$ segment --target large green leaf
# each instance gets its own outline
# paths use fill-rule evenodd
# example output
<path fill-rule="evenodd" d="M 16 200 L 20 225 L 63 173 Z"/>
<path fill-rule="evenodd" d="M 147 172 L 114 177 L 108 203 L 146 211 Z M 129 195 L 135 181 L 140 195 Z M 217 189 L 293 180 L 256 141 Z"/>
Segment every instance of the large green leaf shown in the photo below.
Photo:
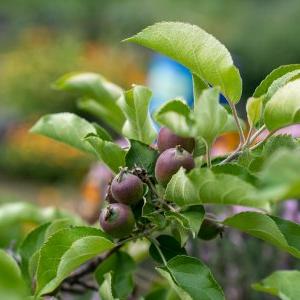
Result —
<path fill-rule="evenodd" d="M 112 295 L 116 298 L 125 299 L 132 293 L 134 287 L 133 274 L 136 267 L 134 260 L 125 252 L 119 251 L 108 258 L 99 265 L 95 272 L 95 277 L 99 285 L 101 285 L 105 282 L 106 274 L 111 273 L 111 291 Z"/>
<path fill-rule="evenodd" d="M 111 249 L 114 245 L 102 231 L 91 227 L 74 227 L 61 230 L 52 235 L 42 247 L 40 251 L 40 255 L 36 277 L 37 282 L 36 295 L 43 295 L 51 292 L 73 271 L 82 264 L 93 257 L 100 254 L 105 251 Z"/>
<path fill-rule="evenodd" d="M 191 136 L 193 123 L 191 119 L 191 111 L 187 104 L 183 100 L 179 99 L 175 99 L 169 101 L 164 104 L 156 111 L 154 116 L 156 121 L 161 125 L 169 128 L 170 130 L 178 135 L 187 137 Z"/>
<path fill-rule="evenodd" d="M 28 292 L 26 288 L 25 283 L 22 278 L 20 270 L 17 264 L 12 257 L 9 256 L 4 250 L 0 249 L 0 268 L 1 272 L 0 281 L 0 299 L 7 300 L 24 300 L 28 296 Z"/>
<path fill-rule="evenodd" d="M 277 271 L 273 273 L 269 276 L 261 281 L 252 285 L 253 288 L 258 291 L 267 293 L 278 297 L 283 300 L 296 300 L 300 299 L 300 271 L 293 271 L 283 270 L 281 271 Z"/>
<path fill-rule="evenodd" d="M 83 139 L 90 133 L 96 133 L 96 130 L 92 124 L 74 114 L 70 113 L 58 113 L 44 116 L 38 120 L 36 124 L 31 128 L 31 132 L 43 135 L 53 139 L 57 141 L 62 142 L 83 151 L 95 154 L 94 148 L 86 141 Z"/>
<path fill-rule="evenodd" d="M 300 258 L 300 225 L 280 218 L 256 212 L 244 212 L 233 216 L 225 220 L 224 224 L 242 231 L 270 243 L 275 246 L 282 250 L 287 252 L 296 257 Z"/>
<path fill-rule="evenodd" d="M 142 142 L 146 144 L 151 144 L 154 140 L 156 136 L 156 132 L 153 127 L 152 124 L 148 109 L 152 93 L 149 89 L 143 86 L 135 85 L 133 88 L 125 92 L 123 96 L 118 100 L 118 102 L 124 113 L 126 117 L 126 120 L 122 129 L 123 134 L 128 138 L 137 140 Z"/>
<path fill-rule="evenodd" d="M 201 136 L 206 142 L 210 147 L 217 136 L 221 134 L 227 122 L 228 114 L 226 110 L 219 102 L 219 94 L 218 89 L 214 88 L 210 88 L 203 91 L 199 98 L 196 101 L 194 107 L 194 113 L 193 118 L 196 124 L 195 127 L 195 136 Z"/>
<path fill-rule="evenodd" d="M 215 38 L 197 26 L 185 23 L 175 22 L 161 22 L 148 27 L 136 35 L 126 40 L 127 41 L 136 43 L 161 53 L 168 56 L 189 68 L 192 73 L 205 80 L 211 85 L 220 87 L 222 93 L 232 102 L 238 102 L 240 98 L 242 89 L 242 83 L 238 69 L 234 66 L 231 55 L 225 47 Z"/>
<path fill-rule="evenodd" d="M 267 209 L 269 199 L 263 199 L 259 196 L 256 187 L 236 176 L 228 174 L 218 173 L 214 174 L 210 169 L 202 168 L 195 169 L 187 174 L 182 167 L 172 178 L 167 186 L 165 194 L 165 198 L 176 203 L 178 206 L 187 206 L 205 203 L 209 203 L 231 205 L 237 205 L 248 206 Z"/>
<path fill-rule="evenodd" d="M 224 300 L 225 298 L 224 294 L 221 288 L 216 281 L 207 266 L 203 264 L 200 260 L 192 257 L 181 255 L 183 256 L 177 256 L 168 261 L 166 267 L 157 268 L 163 276 L 169 281 L 173 281 L 172 287 L 174 288 L 182 300 Z"/>
<path fill-rule="evenodd" d="M 65 75 L 56 81 L 55 86 L 57 89 L 75 92 L 82 98 L 79 101 L 79 107 L 93 114 L 102 119 L 111 127 L 120 133 L 125 120 L 124 115 L 117 104 L 117 100 L 122 94 L 122 89 L 118 86 L 108 81 L 102 76 L 100 74 L 92 73 L 71 73 Z"/>
<path fill-rule="evenodd" d="M 125 158 L 126 164 L 127 167 L 131 169 L 137 166 L 146 170 L 148 174 L 153 175 L 154 175 L 155 164 L 158 156 L 158 151 L 154 149 L 150 146 L 135 140 L 130 140 L 130 148 L 127 153 Z"/>
<path fill-rule="evenodd" d="M 61 219 L 57 219 L 52 222 L 48 222 L 41 225 L 36 228 L 28 234 L 20 246 L 19 253 L 21 257 L 21 263 L 20 268 L 21 266 L 22 274 L 29 283 L 32 276 L 33 277 L 35 273 L 37 267 L 39 256 L 39 251 L 42 246 L 47 239 L 58 231 L 76 224 L 77 223 L 68 218 L 63 218 Z"/>
<path fill-rule="evenodd" d="M 289 65 L 284 65 L 279 67 L 275 69 L 268 75 L 266 77 L 259 85 L 255 90 L 253 96 L 254 97 L 256 98 L 262 96 L 268 92 L 268 90 L 273 83 L 275 81 L 281 77 L 295 70 L 300 69 L 300 64 L 293 64 Z"/>
<path fill-rule="evenodd" d="M 299 114 L 300 106 L 300 79 L 296 80 L 288 83 L 277 91 L 268 102 L 266 105 L 264 115 L 264 120 L 266 125 L 269 130 L 276 130 L 283 127 L 300 122 L 300 112 Z"/>
<path fill-rule="evenodd" d="M 300 178 L 299 174 L 300 166 L 300 149 L 291 150 L 283 148 L 277 151 L 267 159 L 263 166 L 262 171 L 259 173 L 261 186 L 265 188 L 272 189 L 277 195 L 277 199 L 298 198 L 300 195 Z"/>
<path fill-rule="evenodd" d="M 98 134 L 90 133 L 85 138 L 85 139 L 94 149 L 96 153 L 98 158 L 108 166 L 114 173 L 118 172 L 120 167 L 124 167 L 125 165 L 125 161 L 126 151 L 123 149 L 118 145 L 117 144 L 110 141 L 105 140 L 100 136 Z"/>

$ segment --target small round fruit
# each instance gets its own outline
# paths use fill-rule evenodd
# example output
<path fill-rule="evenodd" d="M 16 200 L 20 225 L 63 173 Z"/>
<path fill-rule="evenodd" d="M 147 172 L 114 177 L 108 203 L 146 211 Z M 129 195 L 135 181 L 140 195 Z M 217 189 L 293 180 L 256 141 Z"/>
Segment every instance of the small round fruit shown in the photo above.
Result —
<path fill-rule="evenodd" d="M 100 213 L 100 219 L 99 217 L 101 227 L 104 231 L 110 235 L 115 238 L 122 238 L 128 236 L 132 231 L 135 225 L 135 221 L 133 213 L 130 207 L 126 205 L 119 203 L 115 203 L 109 205 L 103 209 Z"/>
<path fill-rule="evenodd" d="M 136 204 L 143 196 L 144 192 L 143 183 L 140 178 L 135 175 L 125 172 L 121 171 L 113 180 L 111 186 L 111 190 L 113 198 L 117 200 L 119 202 L 124 204 L 131 205 Z"/>
<path fill-rule="evenodd" d="M 204 220 L 201 225 L 200 229 L 198 233 L 198 238 L 205 240 L 211 240 L 217 237 L 218 235 L 222 235 L 224 228 L 223 226 L 217 223 L 207 219 L 204 219 Z"/>
<path fill-rule="evenodd" d="M 159 183 L 165 186 L 170 180 L 173 175 L 182 167 L 188 171 L 195 167 L 195 163 L 192 155 L 181 147 L 177 146 L 176 148 L 167 149 L 161 154 L 157 160 L 155 168 L 155 177 Z"/>
<path fill-rule="evenodd" d="M 191 153 L 193 152 L 195 145 L 195 140 L 192 138 L 187 137 L 182 137 L 175 134 L 169 129 L 165 127 L 164 127 L 160 129 L 157 140 L 157 146 L 159 151 L 162 152 L 168 149 L 173 148 L 179 145 L 186 150 Z"/>

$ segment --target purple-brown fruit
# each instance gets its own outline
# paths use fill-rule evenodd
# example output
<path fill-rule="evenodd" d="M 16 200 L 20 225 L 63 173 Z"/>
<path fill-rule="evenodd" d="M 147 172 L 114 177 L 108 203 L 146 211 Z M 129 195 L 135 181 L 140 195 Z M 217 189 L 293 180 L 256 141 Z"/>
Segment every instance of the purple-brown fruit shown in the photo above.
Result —
<path fill-rule="evenodd" d="M 124 204 L 131 205 L 136 204 L 143 196 L 144 192 L 143 183 L 140 178 L 133 174 L 121 171 L 113 180 L 111 186 L 111 190 L 113 198 L 117 200 L 119 202 Z"/>
<path fill-rule="evenodd" d="M 193 138 L 187 137 L 182 137 L 175 134 L 169 129 L 165 127 L 164 127 L 160 129 L 157 140 L 157 146 L 159 151 L 162 152 L 168 149 L 173 148 L 174 148 L 179 145 L 186 150 L 191 153 L 193 152 L 195 145 L 195 141 Z"/>
<path fill-rule="evenodd" d="M 181 147 L 174 148 L 168 149 L 161 154 L 157 160 L 155 168 L 155 176 L 158 182 L 163 185 L 167 185 L 173 175 L 182 167 L 188 171 L 195 167 L 195 163 L 192 155 Z"/>
<path fill-rule="evenodd" d="M 135 225 L 135 221 L 133 213 L 130 207 L 124 204 L 120 203 L 114 203 L 109 205 L 100 212 L 100 219 L 99 217 L 101 227 L 104 231 L 110 235 L 115 238 L 122 238 L 128 236 L 132 231 Z"/>

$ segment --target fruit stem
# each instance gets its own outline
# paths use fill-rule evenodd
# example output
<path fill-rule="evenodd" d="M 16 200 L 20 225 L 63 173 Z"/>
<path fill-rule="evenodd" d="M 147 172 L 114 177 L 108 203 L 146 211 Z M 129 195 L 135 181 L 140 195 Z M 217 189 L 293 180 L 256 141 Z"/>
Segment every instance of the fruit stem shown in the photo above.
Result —
<path fill-rule="evenodd" d="M 176 145 L 175 149 L 176 147 L 176 151 L 180 152 L 178 153 L 183 153 L 184 149 L 181 145 Z"/>
<path fill-rule="evenodd" d="M 251 137 L 251 139 L 250 139 L 248 144 L 251 145 L 256 139 L 266 128 L 266 126 L 264 125 L 254 133 Z"/>
<path fill-rule="evenodd" d="M 109 206 L 108 205 L 107 210 L 105 216 L 104 220 L 105 218 L 105 222 L 106 221 L 112 216 L 113 212 L 112 208 Z"/>
<path fill-rule="evenodd" d="M 124 168 L 120 168 L 120 173 L 118 174 L 117 181 L 118 183 L 122 181 L 123 179 L 124 173 L 125 175 L 128 171 L 128 168 L 126 167 Z"/>

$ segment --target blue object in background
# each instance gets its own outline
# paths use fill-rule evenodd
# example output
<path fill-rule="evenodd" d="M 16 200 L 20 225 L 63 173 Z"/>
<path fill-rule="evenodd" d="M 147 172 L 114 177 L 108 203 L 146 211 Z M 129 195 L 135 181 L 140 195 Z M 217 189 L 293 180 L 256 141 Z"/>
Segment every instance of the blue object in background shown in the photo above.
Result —
<path fill-rule="evenodd" d="M 154 55 L 149 68 L 147 83 L 149 87 L 153 93 L 152 99 L 150 105 L 150 112 L 151 114 L 160 106 L 168 100 L 178 97 L 183 98 L 191 107 L 193 104 L 193 90 L 192 77 L 190 71 L 186 68 L 177 62 L 166 57 L 161 55 Z"/>
<path fill-rule="evenodd" d="M 191 108 L 193 105 L 193 88 L 192 77 L 191 73 L 187 68 L 173 60 L 165 56 L 157 54 L 153 56 L 149 69 L 148 74 L 147 84 L 152 91 L 153 95 L 151 101 L 149 110 L 151 115 L 154 111 L 164 103 L 169 100 L 179 97 L 186 101 Z M 220 94 L 220 103 L 224 104 L 227 103 L 226 99 Z"/>

